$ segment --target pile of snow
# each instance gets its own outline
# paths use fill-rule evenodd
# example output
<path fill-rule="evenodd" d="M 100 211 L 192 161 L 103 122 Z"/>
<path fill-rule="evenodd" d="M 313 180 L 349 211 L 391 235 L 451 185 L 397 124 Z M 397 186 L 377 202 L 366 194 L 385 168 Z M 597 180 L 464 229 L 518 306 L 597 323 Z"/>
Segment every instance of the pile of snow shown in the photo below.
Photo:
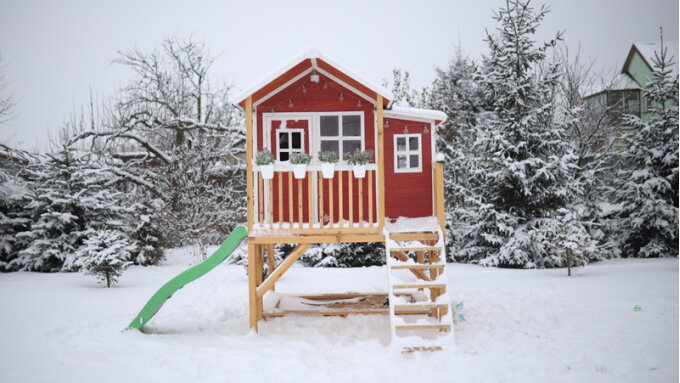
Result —
<path fill-rule="evenodd" d="M 125 382 L 234 382 L 257 381 L 398 382 L 427 380 L 433 382 L 678 382 L 678 259 L 608 261 L 576 270 L 576 276 L 567 279 L 565 270 L 507 270 L 459 264 L 447 264 L 452 302 L 464 301 L 466 321 L 456 326 L 456 348 L 435 353 L 408 355 L 390 352 L 388 316 L 383 315 L 318 318 L 292 316 L 261 322 L 259 335 L 248 330 L 247 277 L 244 268 L 225 264 L 175 294 L 148 325 L 148 334 L 121 331 L 158 287 L 183 270 L 192 257 L 186 251 L 186 262 L 179 262 L 180 254 L 170 256 L 171 266 L 130 268 L 115 287 L 107 289 L 76 273 L 13 273 L 0 276 L 0 340 L 0 382 Z M 279 293 L 384 292 L 388 288 L 385 268 L 329 269 L 293 267 L 276 286 Z"/>

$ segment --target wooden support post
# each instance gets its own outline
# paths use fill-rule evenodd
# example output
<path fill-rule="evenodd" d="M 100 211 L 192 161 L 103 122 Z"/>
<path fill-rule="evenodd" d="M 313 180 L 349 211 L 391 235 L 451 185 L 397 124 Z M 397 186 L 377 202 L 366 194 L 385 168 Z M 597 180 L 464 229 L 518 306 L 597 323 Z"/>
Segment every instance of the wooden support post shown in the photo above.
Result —
<path fill-rule="evenodd" d="M 252 229 L 253 225 L 253 170 L 252 166 L 253 154 L 253 123 L 252 116 L 253 112 L 252 103 L 252 96 L 250 96 L 246 99 L 245 106 L 246 128 L 246 161 L 247 195 L 247 223 L 249 233 Z"/>
<path fill-rule="evenodd" d="M 441 238 L 445 247 L 446 232 L 445 223 L 445 213 L 444 186 L 444 163 L 439 161 L 435 163 L 435 170 L 434 179 L 436 195 L 435 196 L 436 201 L 435 205 L 436 209 L 435 214 L 437 218 L 438 223 L 440 227 L 443 238 Z"/>
<path fill-rule="evenodd" d="M 268 271 L 267 276 L 268 276 L 272 273 L 276 266 L 275 263 L 275 245 L 273 244 L 266 244 L 266 245 L 267 255 Z M 274 285 L 272 285 L 272 286 L 272 291 L 276 290 Z"/>
<path fill-rule="evenodd" d="M 256 293 L 256 297 L 262 298 L 267 291 L 271 289 L 274 285 L 281 277 L 299 258 L 310 245 L 311 244 L 299 244 L 281 263 L 267 278 L 262 285 L 258 287 Z"/>
<path fill-rule="evenodd" d="M 250 328 L 255 330 L 257 333 L 258 329 L 257 299 L 257 285 L 256 266 L 257 260 L 256 249 L 257 245 L 249 241 L 248 244 L 248 274 L 249 296 L 249 308 Z"/>
<path fill-rule="evenodd" d="M 256 246 L 256 281 L 256 285 L 258 286 L 262 285 L 264 268 L 263 267 L 264 261 L 264 245 L 260 244 Z M 257 320 L 263 319 L 263 298 L 258 296 L 256 300 L 256 304 Z"/>
<path fill-rule="evenodd" d="M 383 98 L 381 95 L 377 95 L 376 100 L 376 108 L 377 130 L 378 134 L 377 139 L 378 150 L 377 152 L 378 156 L 377 160 L 378 168 L 378 213 L 379 231 L 382 232 L 384 226 L 385 214 L 385 185 L 384 162 L 384 139 L 383 122 L 384 118 L 383 111 Z"/>

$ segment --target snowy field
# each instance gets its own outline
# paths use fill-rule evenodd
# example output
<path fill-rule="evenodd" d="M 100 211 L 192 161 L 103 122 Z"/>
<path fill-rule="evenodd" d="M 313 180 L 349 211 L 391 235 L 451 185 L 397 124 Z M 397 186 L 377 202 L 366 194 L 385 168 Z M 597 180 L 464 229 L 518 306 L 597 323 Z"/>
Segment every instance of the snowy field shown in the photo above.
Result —
<path fill-rule="evenodd" d="M 151 334 L 121 331 L 158 287 L 185 268 L 191 259 L 175 254 L 166 266 L 129 269 L 115 288 L 107 289 L 96 284 L 95 279 L 78 274 L 13 273 L 0 275 L 0 382 L 349 382 L 636 382 L 678 382 L 678 259 L 614 260 L 576 270 L 576 276 L 567 279 L 565 270 L 506 270 L 459 264 L 448 265 L 452 298 L 464 301 L 467 320 L 456 328 L 457 347 L 440 352 L 407 356 L 390 352 L 387 346 L 389 335 L 387 316 L 351 316 L 347 318 L 288 317 L 262 322 L 260 335 L 248 332 L 246 272 L 241 267 L 224 265 L 175 294 L 148 325 Z M 340 269 L 315 269 L 296 267 L 289 271 L 277 286 L 277 291 L 307 293 L 352 291 L 375 292 L 386 291 L 386 274 L 384 268 Z M 634 305 L 642 305 L 642 311 L 634 312 Z"/>

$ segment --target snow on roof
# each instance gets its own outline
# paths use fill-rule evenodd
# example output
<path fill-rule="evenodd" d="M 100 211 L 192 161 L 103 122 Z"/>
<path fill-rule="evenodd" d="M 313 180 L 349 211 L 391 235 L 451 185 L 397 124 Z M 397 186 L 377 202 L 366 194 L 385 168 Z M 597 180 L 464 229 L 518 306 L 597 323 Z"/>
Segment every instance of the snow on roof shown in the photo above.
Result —
<path fill-rule="evenodd" d="M 309 47 L 303 53 L 296 56 L 291 60 L 280 66 L 258 81 L 251 85 L 245 88 L 235 96 L 234 103 L 237 106 L 247 98 L 273 81 L 301 62 L 308 59 L 312 60 L 312 65 L 317 65 L 313 62 L 317 59 L 320 59 L 329 64 L 341 72 L 352 78 L 376 93 L 391 101 L 394 97 L 390 91 L 381 86 L 376 84 L 362 76 L 348 69 L 333 59 L 323 55 L 317 47 Z"/>
<path fill-rule="evenodd" d="M 447 120 L 447 115 L 443 112 L 436 110 L 427 109 L 410 107 L 406 107 L 397 105 L 393 105 L 390 109 L 385 110 L 384 113 L 385 117 L 398 118 L 408 119 L 409 118 L 415 118 L 429 120 L 433 120 L 438 122 L 438 124 L 442 123 Z"/>

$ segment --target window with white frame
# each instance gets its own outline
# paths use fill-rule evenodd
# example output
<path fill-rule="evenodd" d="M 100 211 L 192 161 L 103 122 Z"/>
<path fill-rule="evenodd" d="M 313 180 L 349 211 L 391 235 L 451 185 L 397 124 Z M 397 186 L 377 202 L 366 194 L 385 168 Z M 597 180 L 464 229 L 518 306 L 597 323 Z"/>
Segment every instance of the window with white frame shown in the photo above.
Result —
<path fill-rule="evenodd" d="M 304 129 L 277 129 L 276 134 L 277 160 L 282 162 L 289 161 L 289 160 L 293 153 L 300 153 L 304 152 Z"/>
<path fill-rule="evenodd" d="M 344 159 L 345 153 L 352 153 L 357 149 L 362 150 L 364 146 L 362 116 L 361 112 L 351 114 L 325 115 L 319 116 L 319 139 L 321 151 L 333 151 L 337 153 L 340 160 Z"/>
<path fill-rule="evenodd" d="M 422 155 L 421 134 L 394 134 L 394 171 L 397 173 L 403 173 L 422 172 Z"/>

